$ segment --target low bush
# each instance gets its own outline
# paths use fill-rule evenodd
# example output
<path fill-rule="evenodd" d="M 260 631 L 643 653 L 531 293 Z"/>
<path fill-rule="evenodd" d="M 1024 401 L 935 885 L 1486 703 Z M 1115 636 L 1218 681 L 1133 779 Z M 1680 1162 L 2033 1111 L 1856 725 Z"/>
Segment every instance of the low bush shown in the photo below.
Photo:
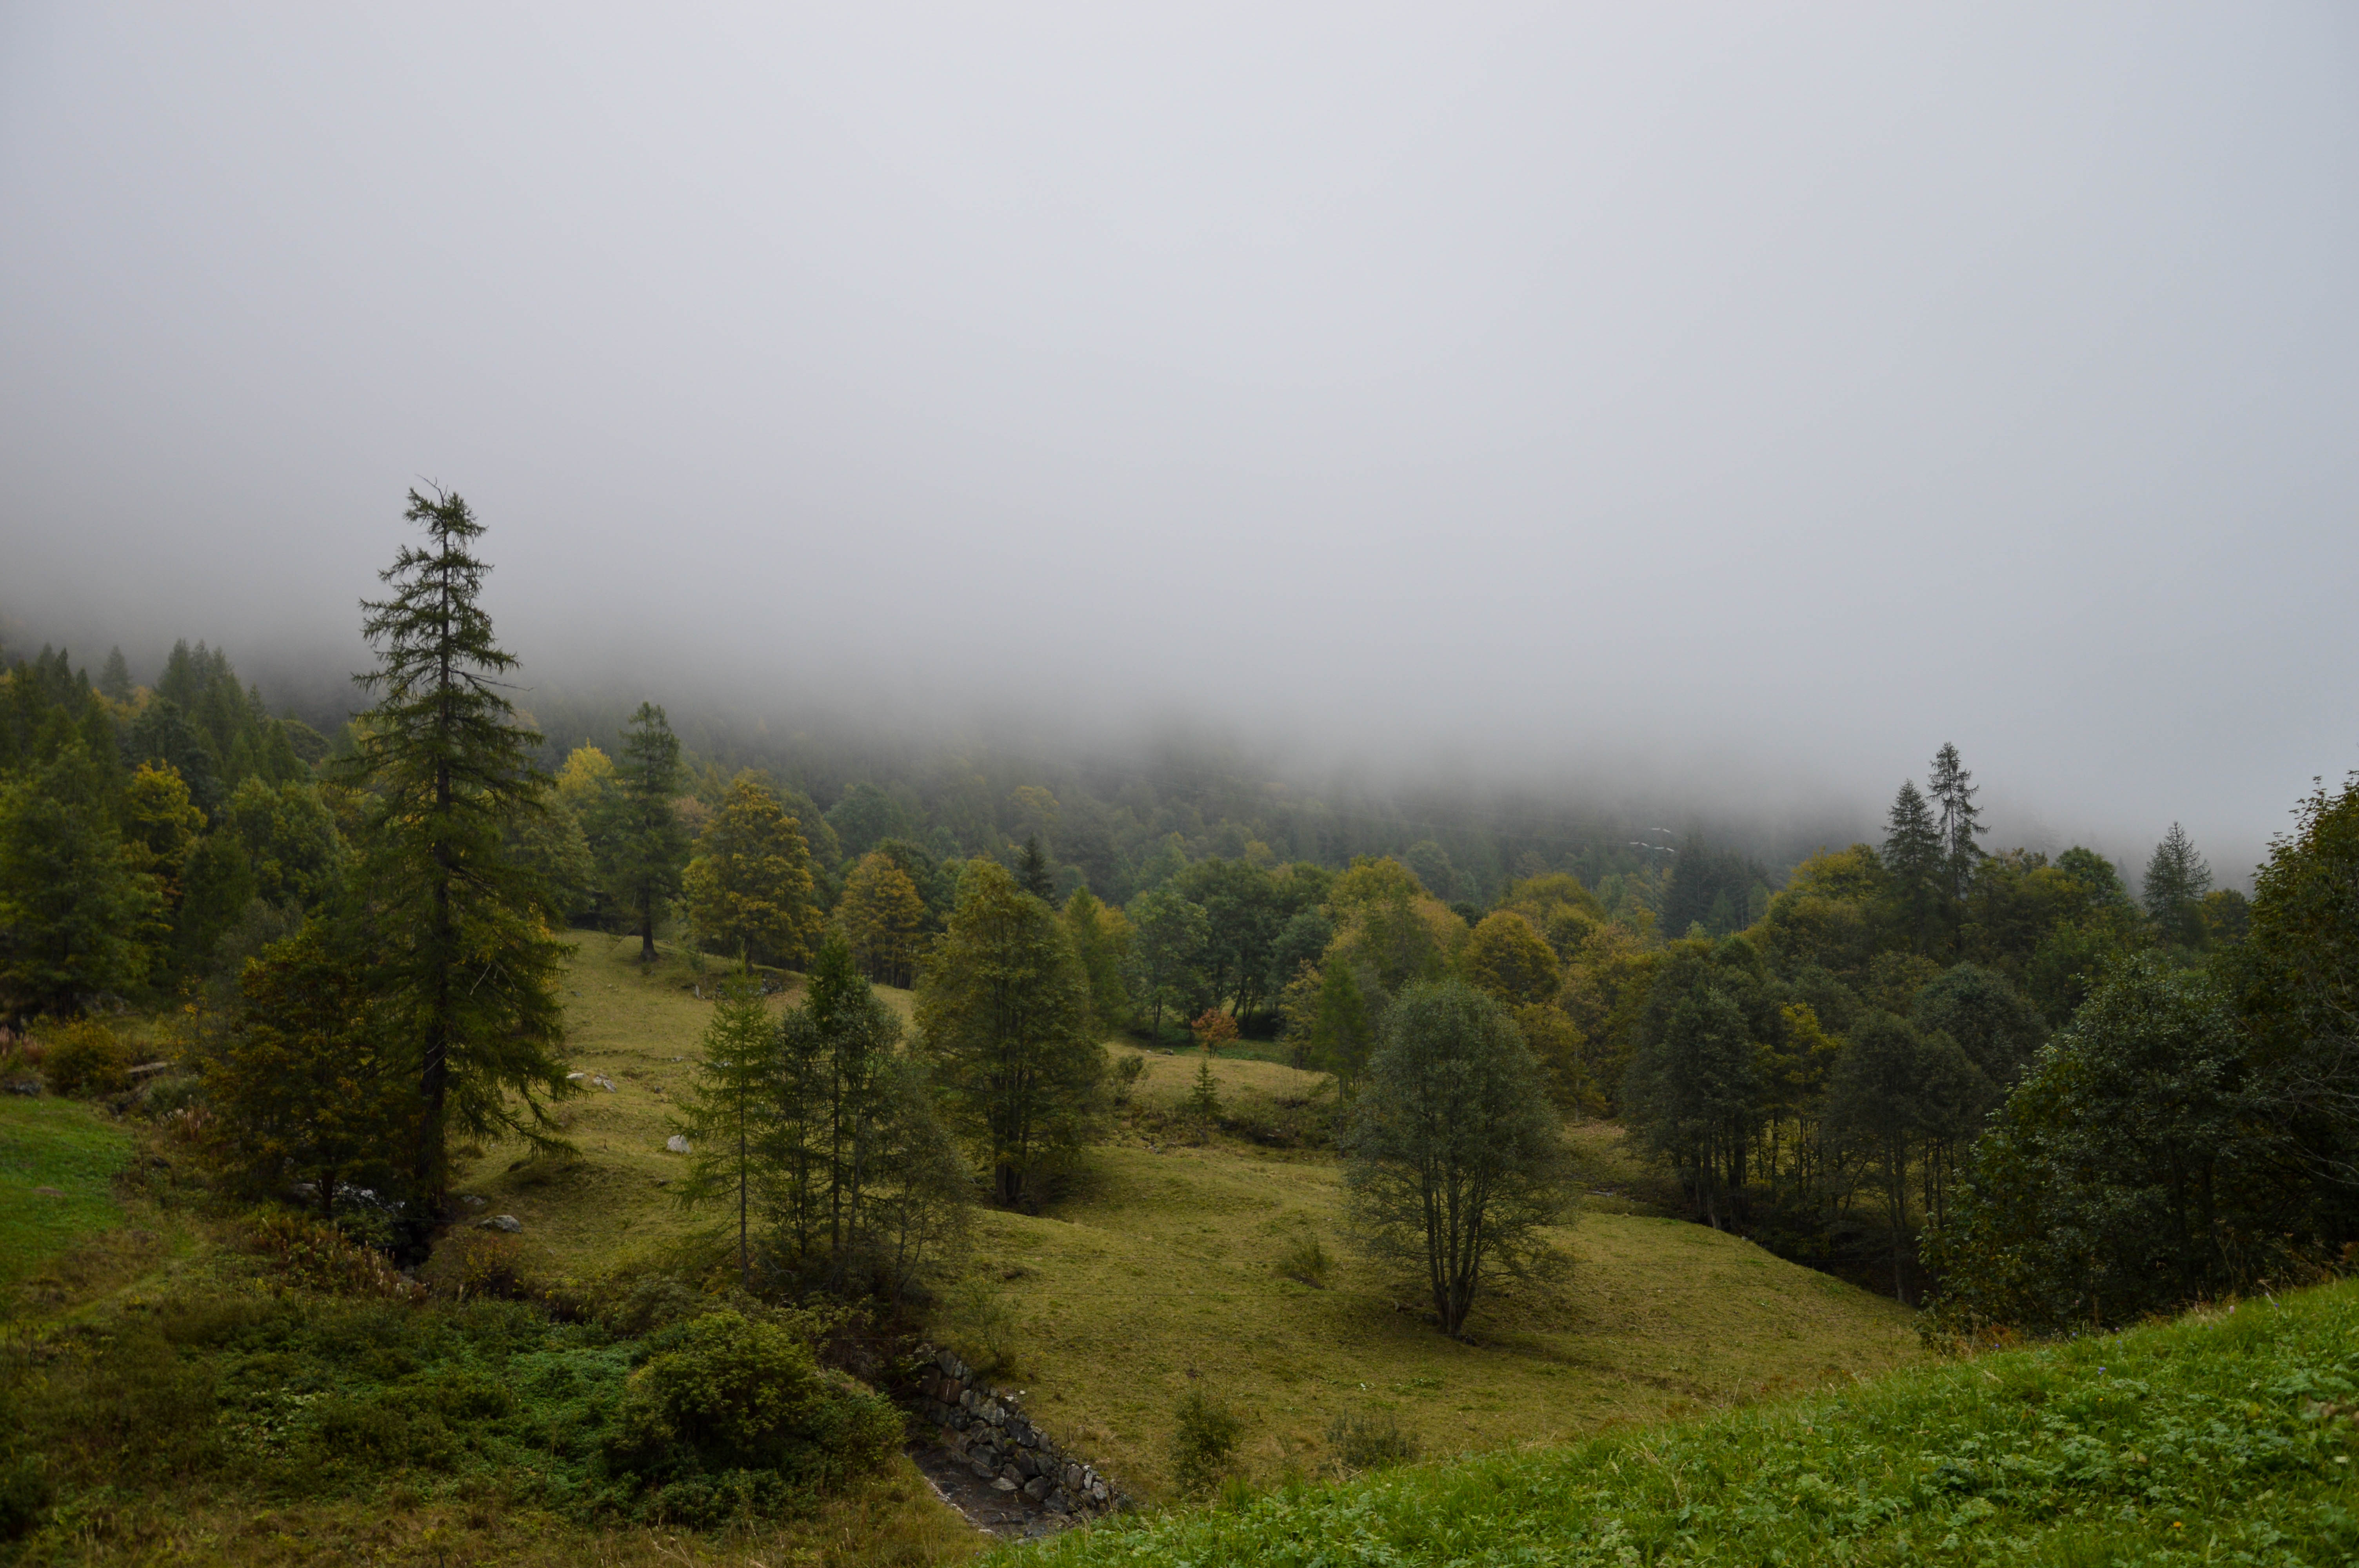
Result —
<path fill-rule="evenodd" d="M 1327 1442 L 1337 1461 L 1348 1471 L 1365 1471 L 1415 1461 L 1419 1454 L 1417 1438 L 1402 1427 L 1394 1413 L 1348 1414 L 1334 1421 L 1327 1433 Z"/>
<path fill-rule="evenodd" d="M 1176 1427 L 1172 1442 L 1172 1470 L 1180 1488 L 1186 1496 L 1200 1497 L 1211 1491 L 1222 1477 L 1243 1435 L 1243 1421 L 1231 1408 L 1206 1396 L 1201 1389 L 1190 1389 L 1175 1409 Z"/>
<path fill-rule="evenodd" d="M 780 1325 L 751 1321 L 735 1312 L 720 1312 L 678 1325 L 646 1342 L 644 1361 L 633 1374 L 605 1450 L 611 1466 L 637 1479 L 652 1511 L 675 1523 L 715 1523 L 714 1509 L 773 1515 L 884 1467 L 897 1450 L 904 1423 L 887 1400 L 820 1368 L 810 1346 Z"/>
<path fill-rule="evenodd" d="M 128 1071 L 136 1063 L 133 1049 L 102 1022 L 86 1018 L 43 1025 L 38 1031 L 40 1068 L 44 1078 L 52 1092 L 71 1096 L 96 1097 L 122 1092 L 128 1086 Z"/>
<path fill-rule="evenodd" d="M 1289 1244 L 1277 1263 L 1277 1271 L 1283 1275 L 1315 1288 L 1324 1288 L 1326 1275 L 1332 1265 L 1332 1260 L 1315 1232 L 1306 1230 L 1297 1235 Z"/>

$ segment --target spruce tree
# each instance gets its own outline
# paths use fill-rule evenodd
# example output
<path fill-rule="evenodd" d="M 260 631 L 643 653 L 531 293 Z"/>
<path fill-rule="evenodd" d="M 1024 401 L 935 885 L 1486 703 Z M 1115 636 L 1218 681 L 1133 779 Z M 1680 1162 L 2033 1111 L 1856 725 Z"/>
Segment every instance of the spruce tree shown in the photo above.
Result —
<path fill-rule="evenodd" d="M 1939 825 L 1913 780 L 1903 780 L 1890 810 L 1883 859 L 1890 876 L 1897 922 L 1918 951 L 1929 951 L 1939 944 L 1945 895 L 1949 888 L 1949 854 Z"/>
<path fill-rule="evenodd" d="M 2141 889 L 2147 912 L 2167 941 L 2189 947 L 2202 946 L 2205 934 L 2201 903 L 2212 886 L 2212 871 L 2180 824 L 2174 821 L 2148 861 Z"/>
<path fill-rule="evenodd" d="M 641 961 L 655 959 L 654 931 L 667 906 L 679 891 L 690 840 L 672 803 L 684 784 L 679 744 L 661 707 L 642 701 L 624 732 L 615 784 L 602 831 L 611 888 L 634 918 L 642 944 Z"/>
<path fill-rule="evenodd" d="M 543 1101 L 567 1094 L 556 979 L 562 952 L 540 919 L 538 879 L 507 851 L 507 829 L 517 818 L 545 810 L 549 779 L 533 760 L 540 737 L 517 722 L 502 679 L 518 662 L 497 643 L 479 596 L 489 566 L 471 552 L 484 530 L 460 495 L 437 491 L 431 499 L 410 491 L 406 518 L 425 529 L 426 546 L 405 546 L 379 578 L 394 590 L 385 600 L 364 600 L 364 635 L 379 655 L 376 668 L 354 678 L 378 700 L 354 725 L 354 751 L 338 763 L 338 777 L 361 795 L 360 922 L 343 934 L 354 961 L 365 962 L 386 1028 L 415 1050 L 422 1115 L 412 1173 L 430 1212 L 438 1212 L 447 1179 L 445 1145 L 452 1123 L 473 1138 L 515 1132 L 543 1147 L 559 1146 Z"/>
<path fill-rule="evenodd" d="M 98 683 L 99 692 L 116 703 L 127 703 L 132 699 L 135 688 L 122 651 L 118 645 L 111 647 Z"/>
<path fill-rule="evenodd" d="M 1975 839 L 1984 830 L 1979 823 L 1979 810 L 1972 802 L 1979 788 L 1971 784 L 1972 773 L 1965 769 L 1954 743 L 1944 743 L 1932 761 L 1930 783 L 1931 798 L 1939 812 L 1938 829 L 1946 862 L 1948 892 L 1952 899 L 1963 899 L 1975 864 L 1984 855 Z"/>
<path fill-rule="evenodd" d="M 1028 835 L 1016 869 L 1016 882 L 1023 892 L 1053 903 L 1054 883 L 1037 834 Z"/>

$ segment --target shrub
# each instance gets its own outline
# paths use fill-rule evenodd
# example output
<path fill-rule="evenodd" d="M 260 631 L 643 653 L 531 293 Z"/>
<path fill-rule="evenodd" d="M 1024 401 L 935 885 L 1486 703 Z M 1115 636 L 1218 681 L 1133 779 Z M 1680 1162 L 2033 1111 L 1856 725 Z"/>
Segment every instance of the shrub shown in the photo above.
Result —
<path fill-rule="evenodd" d="M 1128 1104 L 1146 1066 L 1144 1057 L 1136 1054 L 1125 1054 L 1115 1061 L 1114 1067 L 1114 1097 L 1117 1104 Z"/>
<path fill-rule="evenodd" d="M 833 1490 L 889 1463 L 902 1438 L 902 1418 L 884 1398 L 821 1370 L 810 1347 L 786 1328 L 723 1311 L 665 1330 L 648 1342 L 648 1356 L 631 1378 L 606 1452 L 611 1467 L 637 1478 L 646 1488 L 645 1507 L 669 1519 L 712 1520 L 716 1508 L 728 1516 L 781 1512 L 810 1494 Z M 730 1480 L 737 1472 L 775 1472 L 779 1483 Z"/>
<path fill-rule="evenodd" d="M 42 1073 L 49 1087 L 59 1094 L 101 1096 L 120 1092 L 128 1083 L 127 1071 L 134 1064 L 132 1050 L 103 1023 L 92 1019 L 81 1019 L 43 1028 Z"/>
<path fill-rule="evenodd" d="M 286 1212 L 268 1212 L 251 1217 L 245 1227 L 247 1249 L 270 1260 L 289 1282 L 301 1288 L 329 1293 L 409 1299 L 420 1293 L 418 1286 L 401 1276 L 386 1255 L 353 1241 L 333 1227 L 309 1216 Z"/>
<path fill-rule="evenodd" d="M 0 1469 L 0 1541 L 15 1541 L 29 1533 L 40 1524 L 53 1499 L 53 1493 L 42 1466 L 36 1459 L 21 1457 Z"/>
<path fill-rule="evenodd" d="M 1172 1442 L 1173 1474 L 1183 1494 L 1200 1497 L 1211 1490 L 1223 1475 L 1243 1434 L 1243 1421 L 1228 1407 L 1207 1397 L 1201 1389 L 1190 1389 L 1176 1407 L 1177 1425 Z"/>
<path fill-rule="evenodd" d="M 1016 1314 L 996 1281 L 978 1274 L 962 1280 L 951 1293 L 944 1324 L 958 1352 L 986 1377 L 1011 1371 L 1016 1364 L 1015 1333 Z"/>
<path fill-rule="evenodd" d="M 439 1244 L 420 1275 L 432 1289 L 459 1300 L 485 1298 L 523 1299 L 534 1293 L 523 1274 L 521 1245 L 515 1237 L 493 1231 L 472 1228 L 452 1231 Z"/>
<path fill-rule="evenodd" d="M 1340 1417 L 1330 1426 L 1326 1439 L 1339 1463 L 1348 1470 L 1360 1471 L 1415 1461 L 1419 1454 L 1418 1439 L 1401 1427 L 1396 1415 L 1386 1412 L 1381 1415 L 1357 1414 Z"/>
<path fill-rule="evenodd" d="M 1315 1232 L 1304 1231 L 1296 1237 L 1280 1259 L 1277 1268 L 1280 1273 L 1314 1288 L 1324 1288 L 1325 1276 L 1332 1265 L 1332 1260 Z"/>

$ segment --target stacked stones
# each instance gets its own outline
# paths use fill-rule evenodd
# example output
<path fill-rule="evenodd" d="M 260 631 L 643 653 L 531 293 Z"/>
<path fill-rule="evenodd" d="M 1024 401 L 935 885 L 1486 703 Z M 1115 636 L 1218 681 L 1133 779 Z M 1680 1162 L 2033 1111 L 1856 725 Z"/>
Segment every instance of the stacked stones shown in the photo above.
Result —
<path fill-rule="evenodd" d="M 1023 1414 L 1015 1397 L 976 1380 L 972 1368 L 945 1348 L 934 1356 L 929 1368 L 940 1374 L 921 1376 L 914 1394 L 904 1401 L 947 1431 L 946 1444 L 968 1463 L 976 1476 L 1003 1492 L 1020 1492 L 1049 1512 L 1074 1519 L 1109 1512 L 1123 1507 L 1125 1498 L 1088 1464 L 1062 1451 Z"/>

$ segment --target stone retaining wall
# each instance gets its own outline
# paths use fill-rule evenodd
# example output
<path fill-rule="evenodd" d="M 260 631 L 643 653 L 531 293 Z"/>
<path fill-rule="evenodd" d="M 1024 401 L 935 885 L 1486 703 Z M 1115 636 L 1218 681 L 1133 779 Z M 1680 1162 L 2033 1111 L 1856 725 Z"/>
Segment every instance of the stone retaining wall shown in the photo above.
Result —
<path fill-rule="evenodd" d="M 1087 1462 L 1060 1447 L 1024 1413 L 1016 1396 L 981 1382 L 961 1358 L 946 1347 L 933 1354 L 926 1374 L 901 1393 L 899 1402 L 944 1429 L 944 1444 L 969 1464 L 978 1479 L 989 1480 L 997 1490 L 1022 1493 L 1048 1512 L 1074 1519 L 1101 1516 L 1125 1507 L 1129 1499 Z"/>

